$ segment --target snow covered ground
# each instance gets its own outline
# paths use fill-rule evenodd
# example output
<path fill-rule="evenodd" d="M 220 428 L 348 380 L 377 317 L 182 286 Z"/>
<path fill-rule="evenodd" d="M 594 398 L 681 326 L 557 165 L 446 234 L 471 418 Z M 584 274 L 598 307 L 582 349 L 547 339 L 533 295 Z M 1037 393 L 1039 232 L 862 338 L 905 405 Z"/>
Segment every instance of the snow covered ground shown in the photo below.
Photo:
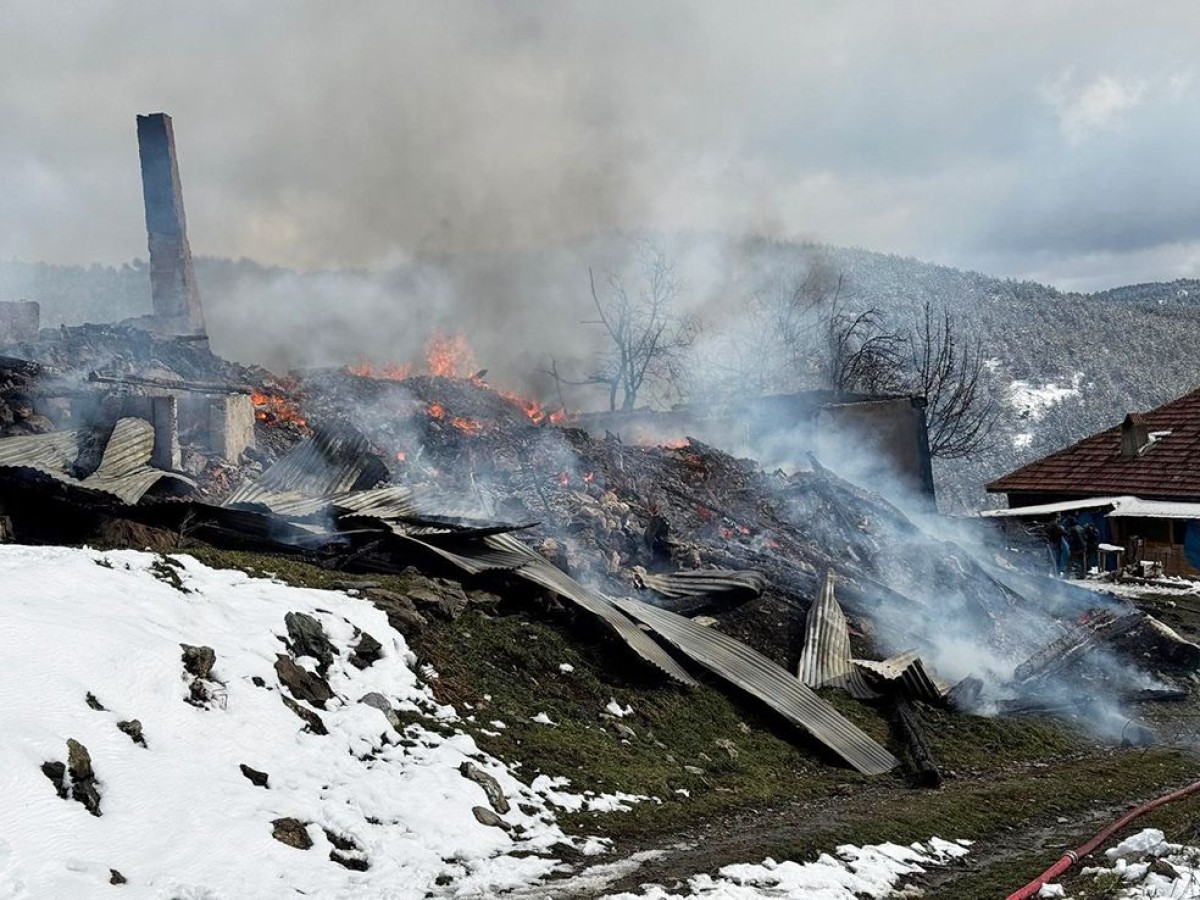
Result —
<path fill-rule="evenodd" d="M 835 855 L 824 854 L 812 863 L 779 862 L 769 859 L 758 865 L 732 865 L 721 868 L 716 876 L 698 875 L 689 879 L 684 894 L 658 885 L 646 885 L 641 892 L 609 895 L 606 900 L 745 900 L 761 900 L 765 898 L 786 898 L 790 900 L 851 900 L 894 896 L 900 882 L 908 876 L 925 872 L 925 867 L 944 865 L 968 853 L 969 842 L 948 842 L 935 837 L 925 844 L 917 843 L 907 847 L 894 844 L 838 847 Z"/>
<path fill-rule="evenodd" d="M 555 825 L 554 808 L 620 808 L 637 798 L 574 795 L 563 778 L 519 779 L 512 769 L 480 752 L 470 737 L 455 731 L 456 710 L 439 704 L 414 670 L 415 660 L 384 614 L 362 600 L 338 593 L 294 588 L 234 571 L 212 570 L 183 555 L 171 566 L 154 554 L 0 545 L 0 797 L 0 899 L 111 897 L 219 900 L 223 898 L 488 896 L 540 880 L 558 866 L 552 848 L 559 842 L 596 854 L 602 843 L 570 839 Z M 99 817 L 57 791 L 87 786 L 49 778 L 42 765 L 68 762 L 68 738 L 87 748 L 100 797 Z M 335 651 L 325 666 L 310 655 L 293 655 L 286 643 L 287 613 L 302 613 L 319 622 Z M 277 667 L 290 662 L 309 674 L 325 668 L 332 695 L 322 707 L 290 698 Z M 183 667 L 181 644 L 213 648 L 216 662 L 198 689 Z M 482 784 L 459 773 L 467 761 L 495 780 L 509 806 L 497 813 Z M 378 658 L 361 669 L 351 658 L 364 644 L 363 632 L 379 642 Z M 281 833 L 303 849 L 272 836 L 281 818 L 299 823 Z M 296 710 L 318 717 L 327 734 L 314 733 Z M 256 785 L 240 766 L 265 774 L 266 786 Z M 131 739 L 131 719 L 140 723 L 144 746 Z M 405 724 L 414 713 L 426 724 Z M 115 872 L 128 882 L 114 889 Z"/>

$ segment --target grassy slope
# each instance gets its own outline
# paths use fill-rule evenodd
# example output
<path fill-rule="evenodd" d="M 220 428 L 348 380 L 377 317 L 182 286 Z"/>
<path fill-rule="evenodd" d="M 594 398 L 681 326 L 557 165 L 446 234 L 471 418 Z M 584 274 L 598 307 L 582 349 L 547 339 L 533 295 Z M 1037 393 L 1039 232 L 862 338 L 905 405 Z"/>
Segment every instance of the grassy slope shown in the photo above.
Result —
<path fill-rule="evenodd" d="M 914 841 L 937 835 L 980 842 L 953 883 L 931 883 L 931 896 L 996 898 L 1028 880 L 1127 806 L 1195 778 L 1197 758 L 1171 749 L 1121 750 L 1097 746 L 1064 724 L 1034 719 L 987 719 L 923 709 L 934 749 L 949 777 L 940 791 L 912 789 L 904 772 L 872 780 L 838 765 L 802 734 L 755 702 L 710 681 L 694 691 L 665 685 L 605 636 L 536 611 L 532 604 L 505 607 L 495 616 L 471 610 L 453 622 L 434 624 L 411 644 L 421 659 L 436 668 L 438 696 L 475 720 L 463 725 L 489 753 L 520 762 L 529 779 L 539 772 L 569 777 L 577 788 L 608 792 L 616 790 L 658 798 L 620 814 L 576 814 L 563 818 L 568 827 L 612 837 L 623 851 L 659 845 L 682 831 L 714 834 L 697 871 L 731 862 L 776 858 L 810 858 L 843 842 Z M 205 563 L 271 573 L 288 583 L 326 588 L 348 576 L 286 559 L 189 547 Z M 833 692 L 827 698 L 859 726 L 900 754 L 879 711 Z M 618 719 L 604 713 L 609 700 L 633 707 L 634 714 Z M 403 591 L 403 576 L 370 576 L 371 581 Z M 556 726 L 531 721 L 544 711 Z M 621 734 L 618 724 L 633 730 L 633 737 Z M 721 838 L 733 826 L 739 834 Z"/>

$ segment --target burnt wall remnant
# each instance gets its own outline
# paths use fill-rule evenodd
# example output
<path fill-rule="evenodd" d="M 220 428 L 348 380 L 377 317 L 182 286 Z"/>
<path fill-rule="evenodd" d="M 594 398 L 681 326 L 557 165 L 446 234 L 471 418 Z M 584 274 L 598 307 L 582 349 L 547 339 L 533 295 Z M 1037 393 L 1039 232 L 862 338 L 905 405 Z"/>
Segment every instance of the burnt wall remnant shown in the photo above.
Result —
<path fill-rule="evenodd" d="M 186 229 L 186 221 L 171 118 L 163 112 L 136 117 L 150 260 L 151 291 L 153 308 L 152 329 L 160 334 L 205 337 L 206 329 Z"/>
<path fill-rule="evenodd" d="M 732 454 L 752 457 L 765 467 L 806 468 L 810 453 L 836 469 L 852 462 L 856 478 L 876 489 L 901 487 L 912 496 L 923 498 L 932 509 L 936 503 L 924 399 L 912 396 L 878 396 L 817 390 L 750 398 L 735 403 L 686 405 L 665 411 L 636 410 L 631 412 L 595 413 L 581 415 L 578 425 L 598 439 L 611 432 L 630 444 L 662 443 L 672 447 L 690 436 Z"/>

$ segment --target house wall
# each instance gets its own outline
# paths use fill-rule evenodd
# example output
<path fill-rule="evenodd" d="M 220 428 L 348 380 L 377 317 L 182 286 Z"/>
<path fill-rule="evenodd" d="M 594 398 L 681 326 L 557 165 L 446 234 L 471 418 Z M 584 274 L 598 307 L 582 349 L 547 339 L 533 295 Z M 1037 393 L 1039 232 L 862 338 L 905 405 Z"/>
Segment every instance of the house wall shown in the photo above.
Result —
<path fill-rule="evenodd" d="M 1134 539 L 1139 537 L 1144 541 L 1142 559 L 1160 562 L 1166 575 L 1200 579 L 1200 570 L 1189 557 L 1186 545 L 1188 529 L 1200 528 L 1200 523 L 1193 520 L 1133 518 L 1120 517 L 1108 520 L 1113 527 L 1114 543 L 1124 546 L 1132 553 Z"/>

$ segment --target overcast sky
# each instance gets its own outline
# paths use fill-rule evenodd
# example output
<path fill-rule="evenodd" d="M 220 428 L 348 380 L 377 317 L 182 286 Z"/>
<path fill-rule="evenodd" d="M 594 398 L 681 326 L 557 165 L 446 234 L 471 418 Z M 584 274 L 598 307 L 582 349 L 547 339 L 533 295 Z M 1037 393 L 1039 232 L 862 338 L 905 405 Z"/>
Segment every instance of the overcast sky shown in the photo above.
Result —
<path fill-rule="evenodd" d="M 725 2 L 355 3 L 21 0 L 6 3 L 0 30 L 0 258 L 115 263 L 145 254 L 134 115 L 160 109 L 174 116 L 193 251 L 300 267 L 383 266 L 416 254 L 537 246 L 613 229 L 692 229 L 763 233 L 892 251 L 949 264 L 1083 288 L 1200 275 L 1200 77 L 1196 62 L 1200 3 L 996 2 Z"/>

